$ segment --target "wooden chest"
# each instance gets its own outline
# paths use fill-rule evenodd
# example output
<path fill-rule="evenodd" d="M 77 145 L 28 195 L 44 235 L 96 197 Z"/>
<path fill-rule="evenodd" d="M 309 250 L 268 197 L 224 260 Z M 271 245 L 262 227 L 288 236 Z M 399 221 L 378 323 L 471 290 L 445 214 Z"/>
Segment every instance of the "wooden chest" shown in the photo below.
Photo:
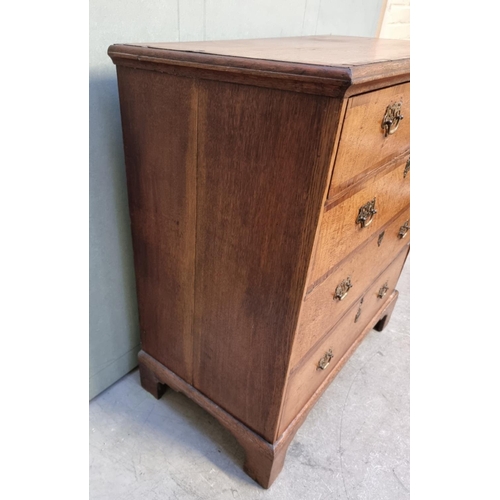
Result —
<path fill-rule="evenodd" d="M 366 334 L 373 328 L 380 331 L 387 323 L 398 295 L 395 287 L 409 249 L 409 134 L 410 124 L 409 43 L 402 41 L 328 36 L 217 42 L 162 43 L 112 45 L 107 52 L 117 66 L 142 343 L 139 361 L 142 386 L 159 399 L 167 386 L 185 394 L 214 416 L 233 433 L 246 451 L 245 472 L 267 488 L 281 471 L 288 446 L 311 408 Z"/>

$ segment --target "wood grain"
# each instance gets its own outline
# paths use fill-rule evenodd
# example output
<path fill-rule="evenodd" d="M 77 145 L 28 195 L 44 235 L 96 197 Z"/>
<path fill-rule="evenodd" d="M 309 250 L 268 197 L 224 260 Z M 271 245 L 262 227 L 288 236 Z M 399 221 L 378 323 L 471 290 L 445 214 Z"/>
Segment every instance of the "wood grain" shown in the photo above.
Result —
<path fill-rule="evenodd" d="M 302 407 L 293 420 L 287 426 L 280 424 L 279 431 L 283 431 L 277 443 L 284 439 L 288 438 L 291 433 L 296 433 L 298 428 L 302 425 L 307 416 L 319 399 L 342 368 L 366 336 L 378 322 L 380 318 L 385 318 L 390 310 L 392 311 L 397 300 L 399 293 L 395 290 L 372 319 L 338 362 L 328 374 L 321 384 Z"/>
<path fill-rule="evenodd" d="M 142 387 L 154 397 L 157 399 L 161 399 L 161 398 L 168 388 L 166 384 L 160 381 L 160 380 L 156 375 L 146 364 L 139 362 L 140 382 Z M 140 352 L 139 357 L 140 359 Z"/>
<path fill-rule="evenodd" d="M 393 158 L 386 163 L 370 170 L 366 173 L 359 174 L 350 180 L 350 187 L 338 193 L 331 198 L 325 200 L 324 204 L 325 212 L 327 212 L 344 201 L 353 196 L 358 192 L 365 188 L 369 183 L 374 181 L 395 168 L 401 167 L 402 163 L 406 163 L 410 157 L 409 151 L 407 151 L 403 154 Z M 403 167 L 403 178 L 406 178 Z"/>
<path fill-rule="evenodd" d="M 151 392 L 150 380 L 157 381 L 161 384 L 185 395 L 214 417 L 227 429 L 231 432 L 244 449 L 246 457 L 244 467 L 245 472 L 265 488 L 269 488 L 272 483 L 282 469 L 287 449 L 297 429 L 289 431 L 284 439 L 277 441 L 274 445 L 267 442 L 188 383 L 144 351 L 140 351 L 138 357 L 139 365 L 141 372 L 141 383 L 145 389 Z M 159 398 L 163 393 L 158 396 L 153 388 L 153 396 Z"/>
<path fill-rule="evenodd" d="M 301 311 L 290 363 L 293 367 L 317 341 L 327 331 L 332 328 L 348 309 L 363 296 L 368 288 L 380 273 L 385 270 L 402 248 L 408 244 L 410 240 L 409 232 L 403 240 L 397 236 L 400 228 L 410 217 L 408 208 L 389 224 L 376 233 L 361 247 L 333 268 L 333 272 L 319 285 L 306 295 Z M 345 298 L 341 301 L 334 299 L 335 290 L 338 284 L 349 276 L 352 286 Z M 378 235 L 385 232 L 379 246 L 378 242 Z"/>
<path fill-rule="evenodd" d="M 370 171 L 409 150 L 410 144 L 410 85 L 407 83 L 352 97 L 349 99 L 343 125 L 328 197 L 330 198 L 349 187 L 361 174 L 366 174 Z M 402 101 L 402 113 L 404 117 L 394 134 L 385 136 L 381 125 L 387 106 Z"/>
<path fill-rule="evenodd" d="M 327 177 L 341 102 L 330 99 L 228 84 L 205 82 L 199 86 L 199 128 L 195 332 L 195 387 L 269 441 L 275 441 L 279 404 L 283 393 L 289 352 L 296 325 L 325 184 Z"/>
<path fill-rule="evenodd" d="M 358 37 L 350 37 L 325 35 L 321 36 L 289 37 L 212 41 L 202 41 L 162 43 L 143 43 L 134 45 L 151 48 L 172 50 L 255 59 L 259 61 L 267 60 L 326 66 L 356 66 L 408 59 L 409 55 L 409 42 L 400 40 L 396 41 L 391 41 L 378 38 Z"/>
<path fill-rule="evenodd" d="M 220 421 L 246 449 L 245 471 L 267 489 L 282 469 L 289 444 L 309 411 L 371 327 L 385 328 L 398 295 L 394 289 L 408 250 L 409 237 L 401 241 L 396 234 L 409 216 L 409 175 L 403 176 L 409 149 L 409 112 L 395 134 L 382 140 L 381 120 L 387 104 L 399 98 L 409 104 L 409 42 L 345 37 L 315 37 L 201 43 L 113 45 L 107 51 L 117 65 L 141 331 L 142 350 L 139 356 L 141 385 L 158 399 L 168 386 L 182 392 Z M 378 212 L 370 226 L 362 229 L 355 221 L 360 207 L 375 197 Z M 343 302 L 332 301 L 336 285 L 349 274 L 353 287 Z M 324 372 L 317 372 L 318 359 L 331 347 L 335 358 Z M 382 299 L 375 295 L 387 279 L 389 288 Z"/>
<path fill-rule="evenodd" d="M 385 308 L 385 304 L 394 291 L 408 252 L 407 245 L 393 262 L 373 283 L 363 296 L 363 302 L 355 302 L 333 329 L 308 352 L 290 371 L 285 400 L 280 426 L 280 433 L 282 433 L 334 368 L 358 337 L 369 324 L 374 325 L 374 318 L 380 318 L 379 312 L 381 308 Z M 324 371 L 318 368 L 319 361 L 330 348 L 335 356 Z M 380 289 L 387 282 L 388 290 L 383 299 L 377 296 Z M 360 308 L 361 312 L 356 323 L 355 318 Z"/>
<path fill-rule="evenodd" d="M 108 53 L 116 64 L 138 68 L 169 72 L 173 74 L 236 83 L 243 83 L 330 96 L 341 96 L 346 92 L 350 95 L 357 87 L 361 92 L 409 80 L 409 42 L 374 38 L 327 36 L 304 37 L 249 40 L 169 43 L 116 44 L 109 47 Z"/>
<path fill-rule="evenodd" d="M 391 170 L 381 172 L 373 178 L 366 181 L 364 186 L 354 194 L 326 212 L 323 216 L 316 246 L 312 271 L 309 275 L 308 288 L 324 276 L 333 267 L 374 234 L 378 235 L 384 225 L 406 208 L 410 201 L 410 174 L 403 178 L 406 159 L 402 157 L 402 162 Z M 363 228 L 355 222 L 361 207 L 372 199 L 376 198 L 376 207 L 377 211 L 370 226 Z"/>
<path fill-rule="evenodd" d="M 194 301 L 196 142 L 197 90 L 194 81 L 161 74 L 118 67 L 118 75 L 127 179 L 141 334 L 142 349 L 154 355 L 156 359 L 188 381 L 192 382 L 192 328 Z"/>

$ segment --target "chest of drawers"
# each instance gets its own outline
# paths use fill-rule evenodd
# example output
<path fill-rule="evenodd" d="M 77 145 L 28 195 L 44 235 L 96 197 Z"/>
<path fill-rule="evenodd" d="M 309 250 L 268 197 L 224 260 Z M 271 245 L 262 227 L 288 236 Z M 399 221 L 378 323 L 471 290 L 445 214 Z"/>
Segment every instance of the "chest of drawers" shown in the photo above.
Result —
<path fill-rule="evenodd" d="M 264 487 L 269 487 L 282 468 L 288 446 L 311 408 L 367 333 L 386 325 L 398 295 L 395 287 L 409 249 L 409 116 L 409 42 L 345 37 L 319 36 L 294 38 L 232 41 L 111 45 L 108 52 L 117 67 L 141 333 L 140 372 L 142 386 L 159 399 L 167 386 L 186 395 L 219 420 L 234 435 L 246 451 L 245 471 Z"/>

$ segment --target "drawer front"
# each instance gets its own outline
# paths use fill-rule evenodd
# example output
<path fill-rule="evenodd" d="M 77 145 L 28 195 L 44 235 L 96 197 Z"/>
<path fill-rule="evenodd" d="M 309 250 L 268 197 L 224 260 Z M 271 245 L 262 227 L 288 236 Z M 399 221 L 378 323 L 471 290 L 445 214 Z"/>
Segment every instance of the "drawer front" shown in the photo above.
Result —
<path fill-rule="evenodd" d="M 410 201 L 410 174 L 406 166 L 409 157 L 403 157 L 394 169 L 380 173 L 375 177 L 367 180 L 366 185 L 353 195 L 324 213 L 320 228 L 311 270 L 308 280 L 307 288 L 311 287 L 331 269 L 370 237 L 379 233 L 384 226 L 407 207 Z M 377 212 L 372 215 L 373 209 Z"/>
<path fill-rule="evenodd" d="M 394 290 L 400 275 L 409 248 L 407 245 L 393 262 L 374 282 L 358 302 L 353 305 L 327 337 L 322 341 L 302 360 L 292 368 L 287 388 L 280 427 L 280 434 L 285 429 L 327 377 L 335 366 L 362 332 L 374 318 L 375 314 L 379 311 Z M 328 364 L 329 353 L 334 354 Z M 319 367 L 323 364 L 323 369 Z"/>
<path fill-rule="evenodd" d="M 410 83 L 404 84 L 352 97 L 348 102 L 328 197 L 332 197 L 355 182 L 370 170 L 382 165 L 409 150 L 410 142 Z M 390 128 L 381 126 L 385 118 L 386 123 L 392 121 Z M 398 113 L 404 117 L 400 121 L 397 117 Z"/>
<path fill-rule="evenodd" d="M 296 364 L 306 353 L 342 316 L 362 295 L 381 272 L 387 268 L 394 258 L 409 241 L 410 212 L 408 208 L 368 241 L 368 242 L 337 266 L 327 278 L 306 295 L 301 312 L 292 354 L 292 367 Z"/>

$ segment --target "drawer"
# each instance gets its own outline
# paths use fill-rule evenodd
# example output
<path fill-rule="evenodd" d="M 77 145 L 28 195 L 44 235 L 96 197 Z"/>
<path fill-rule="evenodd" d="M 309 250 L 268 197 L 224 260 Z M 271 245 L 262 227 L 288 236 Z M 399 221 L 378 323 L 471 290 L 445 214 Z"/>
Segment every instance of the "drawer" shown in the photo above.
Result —
<path fill-rule="evenodd" d="M 372 169 L 376 168 L 409 150 L 410 141 L 410 83 L 403 84 L 364 94 L 355 96 L 349 99 L 343 125 L 328 196 L 330 198 L 349 186 Z M 382 125 L 385 116 L 392 111 L 397 115 L 400 104 L 399 112 L 404 118 L 398 122 L 397 118 L 393 118 L 393 124 L 388 135 Z"/>
<path fill-rule="evenodd" d="M 377 278 L 366 292 L 347 312 L 331 332 L 321 341 L 300 361 L 290 371 L 280 427 L 280 434 L 286 428 L 308 401 L 366 327 L 374 320 L 375 316 L 383 306 L 394 290 L 404 264 L 409 247 L 406 246 L 387 269 Z M 323 369 L 319 368 L 320 361 L 325 360 L 329 352 L 334 355 L 327 366 Z M 382 298 L 378 297 L 380 291 L 385 292 Z"/>
<path fill-rule="evenodd" d="M 305 355 L 308 350 L 323 336 L 362 295 L 381 272 L 387 268 L 394 258 L 409 241 L 409 224 L 410 212 L 408 207 L 403 213 L 396 217 L 377 234 L 373 235 L 364 245 L 333 269 L 326 279 L 308 293 L 304 300 L 299 320 L 298 327 L 292 354 L 292 366 Z"/>
<path fill-rule="evenodd" d="M 373 235 L 378 234 L 387 223 L 401 212 L 410 204 L 410 173 L 406 168 L 408 156 L 401 159 L 392 170 L 382 172 L 375 177 L 368 180 L 364 186 L 354 194 L 325 212 L 320 227 L 307 287 L 311 287 L 331 269 L 360 245 Z M 371 202 L 377 213 L 373 217 L 369 214 Z M 359 219 L 364 215 L 368 215 L 364 224 Z"/>

